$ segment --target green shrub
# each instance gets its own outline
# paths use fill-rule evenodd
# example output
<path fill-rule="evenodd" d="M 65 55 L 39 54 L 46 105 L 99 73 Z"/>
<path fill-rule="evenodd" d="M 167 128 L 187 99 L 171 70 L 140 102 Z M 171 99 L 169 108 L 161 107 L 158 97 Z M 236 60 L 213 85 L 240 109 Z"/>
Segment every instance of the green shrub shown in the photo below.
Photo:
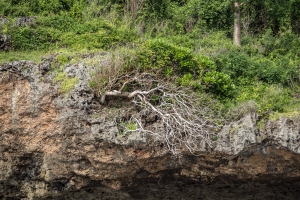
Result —
<path fill-rule="evenodd" d="M 69 58 L 65 55 L 61 54 L 56 57 L 58 58 L 56 58 L 59 64 L 62 65 L 66 64 L 69 60 Z"/>
<path fill-rule="evenodd" d="M 300 43 L 299 36 L 289 31 L 284 32 L 276 36 L 277 37 L 273 36 L 271 29 L 267 30 L 265 34 L 261 36 L 260 42 L 262 46 L 264 49 L 264 54 L 272 58 L 274 58 L 286 55 L 289 57 L 292 56 L 294 59 L 294 56 L 300 56 L 299 47 L 300 49 Z"/>
<path fill-rule="evenodd" d="M 293 82 L 299 82 L 299 78 L 298 76 L 299 70 L 297 65 L 298 65 L 297 61 L 282 56 L 280 57 L 272 60 L 264 57 L 257 57 L 252 59 L 254 63 L 256 72 L 258 79 L 267 83 L 272 84 L 282 84 L 286 86 L 288 86 Z"/>
<path fill-rule="evenodd" d="M 182 75 L 190 73 L 195 78 L 201 77 L 203 72 L 206 70 L 210 70 L 215 68 L 214 64 L 208 57 L 201 55 L 197 56 L 190 50 L 186 48 L 175 45 L 165 40 L 159 39 L 149 40 L 144 43 L 141 47 L 137 55 L 137 61 L 142 69 L 145 70 L 153 69 L 157 69 L 165 74 L 170 75 L 171 72 L 175 75 Z M 170 67 L 173 69 L 171 71 Z"/>
<path fill-rule="evenodd" d="M 138 12 L 137 20 L 140 21 L 145 21 L 149 23 L 164 19 L 170 18 L 172 14 L 170 8 L 170 1 L 168 0 L 147 0 L 143 6 Z"/>
<path fill-rule="evenodd" d="M 234 80 L 235 84 L 240 85 L 246 85 L 242 82 L 246 79 L 250 80 L 255 81 L 259 80 L 269 84 L 282 84 L 288 86 L 292 83 L 299 82 L 299 78 L 298 75 L 299 71 L 298 67 L 299 60 L 290 58 L 285 56 L 278 56 L 272 59 L 261 55 L 258 55 L 251 57 L 246 54 L 242 52 L 230 52 L 226 54 L 220 55 L 219 54 L 216 58 L 217 70 L 229 75 Z"/>
<path fill-rule="evenodd" d="M 53 45 L 59 42 L 59 38 L 62 33 L 58 30 L 50 27 L 46 27 L 42 26 L 35 27 L 35 25 L 30 25 L 32 26 L 25 26 L 19 27 L 13 26 L 9 28 L 9 33 L 11 34 L 12 38 L 12 46 L 14 50 L 43 50 L 48 49 Z"/>
<path fill-rule="evenodd" d="M 254 77 L 256 72 L 252 69 L 255 67 L 251 62 L 250 57 L 244 53 L 236 51 L 232 51 L 225 54 L 221 54 L 216 57 L 216 62 L 218 71 L 220 71 L 229 75 L 232 79 L 236 80 L 240 77 Z"/>
<path fill-rule="evenodd" d="M 191 36 L 187 34 L 183 35 L 172 35 L 170 34 L 165 36 L 166 41 L 168 41 L 170 43 L 174 44 L 174 45 L 183 47 L 188 48 L 192 50 L 195 48 L 195 39 L 191 37 Z"/>
<path fill-rule="evenodd" d="M 224 31 L 211 31 L 211 30 L 206 32 L 196 29 L 189 34 L 191 38 L 193 38 L 195 45 L 195 51 L 200 52 L 198 53 L 204 54 L 213 58 L 232 52 L 237 52 L 241 50 L 238 47 L 232 43 L 232 38 L 227 36 L 229 35 Z"/>
<path fill-rule="evenodd" d="M 293 98 L 292 91 L 279 85 L 269 85 L 265 83 L 259 83 L 255 84 L 242 87 L 239 88 L 240 92 L 238 94 L 235 100 L 239 103 L 247 102 L 251 100 L 253 100 L 257 103 L 258 109 L 259 114 L 262 116 L 267 114 L 271 112 L 284 112 L 288 111 L 290 107 L 294 107 L 293 104 L 298 104 L 299 102 L 298 100 Z"/>
<path fill-rule="evenodd" d="M 194 79 L 192 75 L 193 74 L 188 73 L 186 75 L 185 73 L 182 77 L 178 77 L 176 80 L 177 84 L 178 84 L 185 87 L 191 87 L 191 88 L 199 90 L 199 89 L 203 89 L 203 87 L 201 82 L 202 81 L 198 79 Z"/>
<path fill-rule="evenodd" d="M 211 71 L 206 73 L 203 79 L 203 81 L 207 86 L 207 91 L 212 93 L 216 95 L 218 98 L 223 99 L 230 97 L 232 97 L 235 87 L 229 75 L 225 74 L 221 72 L 213 71 Z"/>
<path fill-rule="evenodd" d="M 258 113 L 263 114 L 270 111 L 282 112 L 286 112 L 288 107 L 289 107 L 294 103 L 296 103 L 293 98 L 290 90 L 286 89 L 281 86 L 276 85 L 273 85 L 266 87 L 264 92 L 261 94 L 261 98 L 258 101 L 258 102 L 260 109 Z"/>
<path fill-rule="evenodd" d="M 14 16 L 12 17 L 19 16 L 25 16 L 31 13 L 32 13 L 31 7 L 29 2 L 23 2 L 8 0 L 1 0 L 0 3 L 0 11 L 1 15 L 8 16 Z"/>
<path fill-rule="evenodd" d="M 39 27 L 50 27 L 54 29 L 58 30 L 62 32 L 67 32 L 75 30 L 73 29 L 81 23 L 79 21 L 72 17 L 69 13 L 63 12 L 58 15 L 43 16 L 39 16 L 36 21 L 36 26 Z"/>
<path fill-rule="evenodd" d="M 70 47 L 74 49 L 96 49 L 103 48 L 107 49 L 116 45 L 121 45 L 136 39 L 136 35 L 134 31 L 130 30 L 129 27 L 119 26 L 117 24 L 113 25 L 103 19 L 95 19 L 87 21 L 79 21 L 71 17 L 66 13 L 60 13 L 62 14 L 48 17 L 38 17 L 36 23 L 29 26 L 24 26 L 20 27 L 12 26 L 8 26 L 8 33 L 12 35 L 12 46 L 14 50 L 47 50 L 59 47 Z"/>
<path fill-rule="evenodd" d="M 19 16 L 26 16 L 38 14 L 43 14 L 47 15 L 52 14 L 57 14 L 61 12 L 62 11 L 66 11 L 75 10 L 77 9 L 79 3 L 83 8 L 84 5 L 82 0 L 33 0 L 27 1 L 21 0 L 17 1 L 13 0 L 2 0 L 0 3 L 0 13 L 4 14 L 6 16 L 18 17 Z"/>

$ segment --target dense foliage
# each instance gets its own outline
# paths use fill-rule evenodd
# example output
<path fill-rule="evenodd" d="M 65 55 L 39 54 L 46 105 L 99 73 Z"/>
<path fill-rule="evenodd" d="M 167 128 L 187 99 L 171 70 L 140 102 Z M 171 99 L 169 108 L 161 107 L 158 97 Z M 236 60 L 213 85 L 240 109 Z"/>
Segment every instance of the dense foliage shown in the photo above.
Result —
<path fill-rule="evenodd" d="M 7 58 L 10 52 L 39 51 L 52 52 L 65 49 L 71 52 L 108 50 L 122 54 L 123 63 L 118 72 L 142 71 L 154 71 L 167 81 L 171 81 L 175 84 L 192 89 L 195 93 L 206 93 L 210 94 L 225 106 L 220 109 L 236 107 L 254 101 L 260 116 L 265 117 L 271 112 L 288 112 L 297 109 L 300 84 L 299 74 L 300 58 L 300 0 L 241 0 L 242 17 L 241 21 L 242 31 L 242 48 L 237 48 L 231 41 L 233 29 L 233 9 L 231 0 L 139 0 L 1 0 L 0 5 L 0 14 L 10 21 L 1 27 L 1 32 L 12 37 L 12 49 L 7 53 L 3 53 Z M 35 16 L 35 22 L 26 26 L 15 26 L 15 18 L 21 16 Z M 95 87 L 103 87 L 107 82 L 101 78 L 90 84 Z"/>

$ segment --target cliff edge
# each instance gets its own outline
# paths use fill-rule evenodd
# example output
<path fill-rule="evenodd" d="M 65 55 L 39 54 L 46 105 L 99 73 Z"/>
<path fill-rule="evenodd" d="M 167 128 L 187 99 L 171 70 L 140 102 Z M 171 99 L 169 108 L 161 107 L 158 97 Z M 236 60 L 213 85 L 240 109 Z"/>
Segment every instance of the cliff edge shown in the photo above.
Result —
<path fill-rule="evenodd" d="M 133 132 L 124 136 L 120 133 L 117 118 L 125 118 L 137 109 L 131 102 L 123 99 L 113 98 L 105 105 L 100 104 L 89 85 L 90 69 L 83 64 L 70 64 L 63 69 L 68 78 L 78 78 L 70 92 L 62 93 L 60 87 L 53 80 L 54 76 L 51 72 L 51 61 L 46 59 L 39 64 L 28 61 L 13 62 L 0 65 L 0 199 L 48 199 L 193 199 L 297 199 L 300 195 L 300 131 L 299 116 L 287 117 L 280 117 L 259 126 L 256 113 L 249 113 L 240 119 L 223 126 L 210 146 L 200 141 L 201 150 L 194 155 L 183 148 L 180 156 L 174 156 L 168 152 L 163 141 L 154 141 L 149 136 Z"/>

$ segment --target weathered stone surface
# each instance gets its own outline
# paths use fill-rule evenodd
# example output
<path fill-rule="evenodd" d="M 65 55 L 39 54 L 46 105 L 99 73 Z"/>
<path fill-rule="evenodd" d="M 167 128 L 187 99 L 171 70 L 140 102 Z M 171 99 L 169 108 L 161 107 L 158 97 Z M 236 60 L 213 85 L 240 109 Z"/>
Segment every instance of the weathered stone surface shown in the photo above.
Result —
<path fill-rule="evenodd" d="M 24 16 L 16 18 L 15 23 L 17 26 L 27 26 L 35 23 L 35 21 L 36 17 L 32 16 Z"/>
<path fill-rule="evenodd" d="M 10 21 L 6 18 L 0 15 L 0 26 L 3 26 L 4 24 L 9 22 Z"/>
<path fill-rule="evenodd" d="M 155 142 L 146 136 L 135 133 L 125 137 L 120 137 L 118 127 L 115 121 L 116 117 L 125 117 L 130 113 L 134 113 L 136 108 L 132 106 L 130 102 L 114 99 L 107 105 L 103 106 L 98 103 L 88 84 L 90 77 L 89 69 L 81 64 L 68 65 L 64 71 L 70 77 L 78 76 L 79 81 L 70 94 L 65 95 L 59 94 L 59 87 L 52 83 L 53 76 L 49 71 L 49 59 L 37 66 L 34 62 L 22 61 L 0 65 L 0 199 L 141 199 L 297 199 L 300 195 L 300 158 L 299 151 L 300 127 L 298 118 L 282 118 L 268 123 L 262 128 L 257 127 L 257 117 L 255 113 L 250 113 L 238 121 L 229 124 L 223 127 L 211 149 L 205 144 L 202 151 L 196 156 L 184 151 L 179 158 L 168 154 L 161 142 Z"/>
<path fill-rule="evenodd" d="M 11 36 L 4 34 L 0 34 L 0 50 L 2 50 L 6 51 L 10 49 L 11 47 Z"/>
<path fill-rule="evenodd" d="M 3 32 L 4 26 L 5 24 L 9 22 L 10 21 L 6 18 L 0 15 L 0 50 L 8 50 L 10 47 L 11 37 L 9 35 L 5 34 L 4 30 Z"/>

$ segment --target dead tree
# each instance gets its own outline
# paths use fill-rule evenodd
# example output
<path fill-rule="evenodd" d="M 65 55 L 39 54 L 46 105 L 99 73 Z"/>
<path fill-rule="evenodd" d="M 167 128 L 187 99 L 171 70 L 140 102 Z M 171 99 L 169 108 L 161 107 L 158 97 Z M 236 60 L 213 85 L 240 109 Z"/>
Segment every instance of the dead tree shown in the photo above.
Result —
<path fill-rule="evenodd" d="M 134 104 L 141 107 L 149 113 L 153 113 L 157 116 L 164 128 L 164 132 L 158 131 L 150 127 L 147 127 L 143 119 L 141 114 L 137 117 L 132 118 L 131 121 L 133 121 L 137 124 L 137 128 L 134 130 L 125 130 L 125 133 L 134 131 L 138 131 L 141 133 L 151 135 L 155 141 L 164 141 L 169 151 L 175 155 L 179 155 L 182 148 L 188 149 L 191 153 L 195 153 L 199 148 L 200 141 L 203 140 L 210 146 L 211 146 L 210 136 L 214 126 L 209 120 L 199 114 L 199 109 L 194 107 L 192 98 L 183 90 L 170 85 L 166 82 L 160 81 L 154 76 L 148 73 L 137 74 L 136 75 L 124 76 L 124 75 L 116 78 L 109 83 L 101 95 L 101 103 L 105 103 L 107 97 L 111 96 L 131 98 Z M 123 89 L 130 84 L 133 91 L 128 92 L 124 92 Z M 156 99 L 156 103 L 150 102 L 154 95 Z"/>

